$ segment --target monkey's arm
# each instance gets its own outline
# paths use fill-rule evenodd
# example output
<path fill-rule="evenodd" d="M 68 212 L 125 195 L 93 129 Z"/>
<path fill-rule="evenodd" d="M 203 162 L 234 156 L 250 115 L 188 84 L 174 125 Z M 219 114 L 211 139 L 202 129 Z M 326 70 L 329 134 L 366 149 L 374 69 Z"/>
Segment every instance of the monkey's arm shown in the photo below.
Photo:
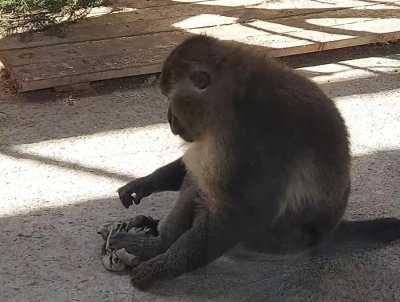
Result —
<path fill-rule="evenodd" d="M 132 283 L 135 287 L 144 289 L 150 286 L 155 280 L 174 278 L 186 272 L 189 272 L 206 265 L 216 259 L 229 249 L 233 247 L 240 241 L 239 236 L 239 222 L 232 219 L 216 217 L 209 213 L 205 213 L 197 216 L 193 226 L 176 241 L 170 247 L 166 252 L 140 264 L 140 265 L 132 269 L 131 273 Z"/>
<path fill-rule="evenodd" d="M 179 190 L 186 174 L 186 168 L 181 157 L 180 158 L 156 170 L 152 173 L 144 177 L 138 178 L 130 182 L 117 190 L 121 201 L 126 208 L 130 207 L 133 203 L 139 204 L 141 199 L 153 193 L 164 191 L 175 191 Z"/>

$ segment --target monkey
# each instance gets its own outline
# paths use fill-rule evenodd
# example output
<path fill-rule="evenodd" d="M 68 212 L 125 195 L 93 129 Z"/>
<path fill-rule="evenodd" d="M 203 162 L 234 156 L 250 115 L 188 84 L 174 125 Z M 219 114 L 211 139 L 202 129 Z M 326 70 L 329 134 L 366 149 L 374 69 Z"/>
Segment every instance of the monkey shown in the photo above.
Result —
<path fill-rule="evenodd" d="M 195 35 L 188 38 L 172 50 L 164 62 L 159 81 L 160 90 L 169 100 L 167 119 L 173 134 L 179 136 L 187 145 L 187 149 L 181 157 L 146 176 L 135 179 L 118 190 L 120 201 L 127 208 L 155 192 L 179 191 L 179 195 L 172 209 L 160 226 L 158 236 L 120 232 L 110 237 L 110 246 L 115 249 L 123 249 L 141 259 L 130 269 L 132 285 L 140 289 L 148 289 L 155 281 L 174 278 L 207 265 L 238 244 L 266 253 L 290 255 L 311 249 L 326 241 L 365 240 L 390 242 L 400 237 L 400 219 L 386 218 L 368 221 L 347 221 L 343 219 L 351 189 L 351 157 L 348 128 L 334 102 L 312 81 L 256 47 L 232 41 L 225 41 L 204 35 Z"/>

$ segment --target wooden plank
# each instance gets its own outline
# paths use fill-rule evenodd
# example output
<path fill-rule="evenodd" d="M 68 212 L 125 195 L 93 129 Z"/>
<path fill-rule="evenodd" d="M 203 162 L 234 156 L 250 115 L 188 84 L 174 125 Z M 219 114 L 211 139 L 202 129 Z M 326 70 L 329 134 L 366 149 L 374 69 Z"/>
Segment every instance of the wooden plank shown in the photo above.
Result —
<path fill-rule="evenodd" d="M 193 26 L 182 26 L 189 32 L 197 34 L 202 33 L 224 39 L 234 40 L 245 43 L 267 47 L 276 48 L 302 47 L 309 44 L 313 44 L 352 39 L 361 34 L 364 29 L 370 27 L 364 34 L 369 34 L 373 26 L 384 29 L 382 33 L 387 33 L 400 28 L 399 20 L 393 16 L 400 17 L 399 9 L 385 13 L 386 20 L 371 20 L 367 11 L 376 12 L 378 10 L 367 10 L 363 9 L 357 10 L 342 10 L 304 16 L 285 18 L 269 21 L 263 21 L 257 20 L 241 24 L 229 24 L 216 27 L 201 28 L 201 24 L 209 23 L 208 19 L 203 21 L 198 17 L 194 17 Z M 141 38 L 132 37 L 81 43 L 57 45 L 50 47 L 39 47 L 31 49 L 22 49 L 0 52 L 5 59 L 6 64 L 10 66 L 18 66 L 59 62 L 61 57 L 63 62 L 69 58 L 75 59 L 103 56 L 114 56 L 137 55 L 138 48 L 152 48 L 157 41 L 151 41 L 152 38 L 156 39 L 165 37 L 173 43 L 168 46 L 173 46 L 176 42 L 174 38 L 176 31 L 162 35 L 145 36 Z M 378 15 L 372 17 L 383 17 L 382 12 Z M 346 24 L 353 24 L 353 30 Z M 357 19 L 359 15 L 364 19 Z M 367 16 L 368 23 L 364 20 Z M 328 23 L 329 27 L 323 25 Z M 213 23 L 218 24 L 218 20 Z"/>
<path fill-rule="evenodd" d="M 126 23 L 119 23 L 110 27 L 99 24 L 98 28 L 92 26 L 87 30 L 83 27 L 79 30 L 71 27 L 65 38 L 53 36 L 49 36 L 45 38 L 40 34 L 34 34 L 29 42 L 24 43 L 12 37 L 1 41 L 0 39 L 0 52 L 5 53 L 10 53 L 7 51 L 15 51 L 17 57 L 22 53 L 18 50 L 27 51 L 34 47 L 45 47 L 61 45 L 67 45 L 71 48 L 80 42 L 94 42 L 103 40 L 107 40 L 111 41 L 117 38 L 122 38 L 142 35 L 156 33 L 177 31 L 179 29 L 170 25 L 177 22 L 177 18 L 164 19 L 151 21 L 138 21 Z M 214 18 L 211 16 L 208 18 L 199 19 L 195 24 L 193 23 L 187 26 L 187 29 L 191 29 L 200 27 L 225 25 L 235 23 L 229 18 Z M 66 39 L 68 42 L 64 43 Z"/>
<path fill-rule="evenodd" d="M 40 79 L 36 81 L 31 82 L 27 82 L 19 81 L 12 77 L 12 79 L 18 92 L 22 93 L 32 91 L 50 88 L 61 86 L 72 85 L 78 83 L 94 82 L 95 81 L 112 79 L 121 78 L 127 77 L 127 73 L 130 76 L 135 76 L 147 74 L 154 74 L 160 72 L 160 63 L 153 65 L 126 67 L 122 69 L 114 69 L 102 71 L 96 73 L 78 74 L 74 76 L 69 76 L 57 78 L 54 82 L 52 79 Z"/>
<path fill-rule="evenodd" d="M 111 14 L 89 19 L 66 27 L 64 35 L 60 36 L 52 35 L 46 32 L 33 33 L 28 41 L 21 41 L 19 36 L 13 36 L 0 40 L 0 50 L 7 50 L 42 46 L 47 45 L 68 44 L 78 42 L 100 40 L 176 30 L 176 24 L 182 23 L 189 18 L 195 16 L 199 19 L 204 18 L 196 24 L 187 25 L 186 29 L 201 27 L 209 27 L 226 24 L 242 23 L 252 19 L 271 20 L 280 18 L 324 12 L 346 8 L 352 5 L 374 5 L 374 3 L 362 1 L 332 1 L 331 3 L 322 5 L 312 0 L 307 0 L 295 2 L 291 1 L 292 4 L 279 8 L 287 2 L 266 2 L 259 0 L 236 1 L 232 0 L 216 0 L 212 1 L 197 1 L 193 3 L 170 2 L 181 4 L 155 7 L 145 7 L 136 11 Z M 240 3 L 248 5 L 237 6 Z M 279 7 L 276 3 L 281 3 Z"/>
<path fill-rule="evenodd" d="M 185 1 L 185 0 L 181 1 L 161 0 L 114 0 L 112 4 L 114 8 L 115 7 L 138 8 L 136 9 L 144 8 L 148 8 L 165 6 L 174 5 L 185 4 L 183 3 L 190 4 L 199 3 L 209 1 L 215 1 L 213 0 L 189 0 Z"/>
<path fill-rule="evenodd" d="M 165 57 L 173 47 L 169 49 L 157 50 L 157 56 L 151 57 L 151 62 L 145 60 L 139 61 L 132 60 L 132 56 L 122 57 L 103 57 L 83 61 L 83 59 L 66 62 L 62 65 L 59 64 L 43 66 L 39 64 L 17 67 L 13 71 L 12 76 L 19 85 L 19 90 L 21 92 L 46 88 L 61 85 L 66 85 L 88 81 L 93 81 L 152 73 L 156 73 L 160 71 L 161 65 Z M 351 40 L 339 40 L 327 42 L 311 43 L 300 46 L 289 46 L 285 48 L 268 49 L 271 55 L 277 57 L 285 56 L 353 46 L 365 44 L 400 40 L 400 32 L 395 32 L 376 35 L 361 36 Z M 95 68 L 91 68 L 88 72 L 83 74 L 79 72 L 83 68 L 88 66 L 88 64 L 94 64 Z M 102 60 L 106 60 L 108 69 L 100 68 Z M 64 70 L 66 66 L 68 70 Z"/>
<path fill-rule="evenodd" d="M 59 45 L 0 52 L 1 56 L 6 58 L 6 65 L 9 69 L 12 77 L 19 85 L 21 91 L 26 91 L 62 85 L 149 73 L 158 72 L 162 62 L 169 51 L 191 33 L 203 32 L 224 39 L 231 39 L 269 49 L 274 56 L 280 56 L 338 48 L 400 39 L 400 17 L 399 8 L 385 10 L 386 6 L 379 5 L 366 9 L 349 9 L 266 21 L 260 20 L 251 21 L 240 24 L 231 24 L 215 27 L 189 30 L 189 32 L 168 32 L 98 41 L 76 43 L 72 45 Z"/>
<path fill-rule="evenodd" d="M 271 48 L 272 56 L 284 56 L 361 45 L 380 42 L 398 40 L 400 29 L 400 1 L 395 1 L 388 5 L 380 4 L 364 7 L 357 7 L 349 9 L 332 11 L 304 16 L 297 16 L 267 21 L 257 20 L 241 24 L 228 25 L 215 28 L 208 28 L 192 29 L 187 31 L 197 34 L 205 34 L 227 40 L 233 40 L 254 45 Z"/>
<path fill-rule="evenodd" d="M 11 76 L 18 86 L 18 90 L 22 92 L 46 88 L 63 85 L 69 85 L 89 81 L 101 80 L 130 75 L 135 75 L 159 72 L 161 64 L 170 51 L 179 43 L 191 34 L 180 32 L 175 32 L 167 34 L 157 34 L 127 38 L 126 45 L 130 47 L 125 53 L 113 53 L 109 52 L 90 56 L 85 56 L 73 57 L 60 53 L 60 60 L 52 62 L 40 63 L 34 63 L 15 67 L 10 69 Z"/>
<path fill-rule="evenodd" d="M 114 0 L 112 4 L 115 7 L 138 8 L 138 9 L 143 8 L 149 8 L 156 7 L 177 5 L 184 4 L 196 4 L 203 3 L 206 5 L 231 6 L 231 7 L 236 6 L 246 6 L 258 4 L 262 4 L 266 2 L 265 0 Z M 342 0 L 333 0 L 333 2 L 340 1 Z"/>
<path fill-rule="evenodd" d="M 209 5 L 215 1 L 197 1 L 193 3 L 187 3 L 173 2 L 179 4 L 164 6 L 159 6 L 140 9 L 130 12 L 106 14 L 102 16 L 93 18 L 89 18 L 78 23 L 66 26 L 64 35 L 60 36 L 55 36 L 46 32 L 33 33 L 28 41 L 21 41 L 20 36 L 11 36 L 0 40 L 0 50 L 34 47 L 47 45 L 64 44 L 75 42 L 89 41 L 119 37 L 123 37 L 156 32 L 171 31 L 176 29 L 172 25 L 191 16 L 203 14 L 243 14 L 243 9 L 241 5 L 237 7 Z M 240 0 L 244 3 L 254 4 L 263 2 L 263 0 Z M 283 17 L 281 13 L 277 12 L 275 17 Z M 208 5 L 198 5 L 204 2 L 208 3 Z"/>

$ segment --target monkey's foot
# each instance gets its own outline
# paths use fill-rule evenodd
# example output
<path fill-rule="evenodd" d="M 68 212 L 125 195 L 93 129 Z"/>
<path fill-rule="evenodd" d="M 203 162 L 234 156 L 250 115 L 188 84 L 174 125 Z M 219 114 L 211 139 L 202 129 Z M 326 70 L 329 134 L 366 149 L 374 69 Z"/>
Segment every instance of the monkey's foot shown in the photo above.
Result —
<path fill-rule="evenodd" d="M 104 267 L 110 271 L 119 272 L 123 271 L 128 267 L 133 267 L 139 265 L 139 258 L 132 254 L 130 254 L 124 249 L 113 249 L 110 245 L 110 239 L 112 235 L 122 232 L 128 232 L 134 230 L 136 233 L 144 231 L 146 234 L 150 234 L 154 236 L 158 235 L 157 225 L 158 227 L 158 220 L 154 220 L 153 218 L 140 215 L 126 221 L 106 224 L 101 227 L 98 232 L 103 238 L 105 241 L 102 248 L 102 262 Z"/>
<path fill-rule="evenodd" d="M 115 250 L 110 250 L 108 251 L 103 248 L 103 252 L 102 261 L 103 265 L 107 270 L 115 272 L 120 272 L 125 271 L 128 267 L 132 267 L 137 266 L 140 262 L 138 258 L 134 255 L 128 253 L 125 249 Z"/>
<path fill-rule="evenodd" d="M 133 268 L 130 272 L 131 280 L 131 284 L 136 288 L 140 290 L 145 290 L 151 287 L 155 281 L 156 281 L 162 277 L 157 275 L 162 269 L 162 263 L 159 263 L 158 259 L 154 258 L 153 259 L 143 262 L 138 266 Z"/>

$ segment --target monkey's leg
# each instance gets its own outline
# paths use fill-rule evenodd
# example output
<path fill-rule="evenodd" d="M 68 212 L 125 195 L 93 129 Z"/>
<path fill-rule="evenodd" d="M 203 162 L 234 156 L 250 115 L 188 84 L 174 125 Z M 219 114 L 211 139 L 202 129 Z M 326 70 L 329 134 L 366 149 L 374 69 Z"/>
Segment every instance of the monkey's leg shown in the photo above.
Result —
<path fill-rule="evenodd" d="M 127 208 L 134 203 L 139 205 L 141 199 L 154 193 L 164 191 L 175 191 L 179 190 L 186 174 L 186 169 L 182 159 L 182 157 L 156 170 L 152 173 L 144 177 L 138 178 L 130 182 L 124 186 L 118 189 L 120 199 L 123 205 Z"/>
<path fill-rule="evenodd" d="M 120 249 L 125 248 L 128 252 L 137 256 L 141 260 L 146 260 L 166 251 L 171 244 L 188 229 L 190 228 L 193 222 L 194 213 L 195 209 L 193 200 L 196 198 L 197 192 L 194 187 L 190 185 L 190 180 L 185 180 L 184 188 L 173 208 L 160 226 L 159 236 L 156 237 L 141 233 L 134 234 L 125 232 L 117 233 L 110 238 L 110 246 L 114 249 Z"/>
<path fill-rule="evenodd" d="M 205 211 L 195 218 L 194 225 L 177 240 L 166 252 L 140 264 L 140 265 L 132 269 L 131 274 L 131 280 L 133 285 L 138 288 L 143 289 L 148 288 L 155 280 L 172 278 L 176 277 L 186 272 L 189 272 L 206 265 L 216 259 L 239 242 L 238 220 L 215 216 Z"/>

